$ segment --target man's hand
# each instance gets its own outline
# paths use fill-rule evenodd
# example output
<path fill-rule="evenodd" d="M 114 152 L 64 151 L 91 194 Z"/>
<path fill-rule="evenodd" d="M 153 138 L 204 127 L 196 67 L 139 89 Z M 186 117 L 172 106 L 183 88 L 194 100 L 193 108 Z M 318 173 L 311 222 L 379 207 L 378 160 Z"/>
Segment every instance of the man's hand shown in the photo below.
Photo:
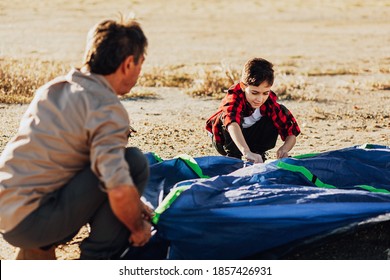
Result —
<path fill-rule="evenodd" d="M 132 231 L 130 236 L 129 238 L 129 242 L 130 242 L 132 246 L 139 247 L 143 246 L 148 242 L 151 237 L 151 224 L 148 222 L 144 220 L 143 223 L 142 229 L 137 231 Z"/>
<path fill-rule="evenodd" d="M 142 214 L 142 218 L 146 221 L 151 222 L 152 219 L 154 215 L 154 211 L 147 205 L 145 203 L 141 202 L 143 207 Z"/>
<path fill-rule="evenodd" d="M 148 221 L 151 217 L 151 210 L 146 208 L 146 206 L 141 202 L 139 193 L 135 186 L 129 185 L 122 185 L 112 188 L 107 191 L 110 205 L 112 210 L 115 215 L 131 232 L 129 239 L 133 246 L 142 246 L 146 244 L 151 237 L 151 225 Z"/>

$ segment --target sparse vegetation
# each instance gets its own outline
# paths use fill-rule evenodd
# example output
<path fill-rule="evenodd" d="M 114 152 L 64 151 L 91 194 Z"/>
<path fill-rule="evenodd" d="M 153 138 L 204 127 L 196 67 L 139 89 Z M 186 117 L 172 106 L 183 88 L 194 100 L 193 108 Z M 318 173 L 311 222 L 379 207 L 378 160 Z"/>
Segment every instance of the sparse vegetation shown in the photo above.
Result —
<path fill-rule="evenodd" d="M 372 88 L 378 90 L 390 90 L 390 80 L 386 82 L 373 82 L 371 85 Z"/>
<path fill-rule="evenodd" d="M 156 99 L 157 97 L 157 96 L 156 92 L 152 89 L 140 87 L 136 87 L 132 89 L 131 92 L 121 97 L 122 100 L 135 99 Z"/>
<path fill-rule="evenodd" d="M 181 88 L 191 95 L 204 97 L 205 96 L 219 98 L 228 88 L 233 82 L 238 80 L 238 72 L 236 71 L 218 69 L 210 70 L 201 69 L 195 73 L 191 73 L 184 71 L 182 66 L 174 66 L 164 69 L 156 67 L 140 76 L 138 83 L 139 86 L 123 98 L 153 98 L 156 94 L 149 88 L 158 87 L 174 87 Z M 0 103 L 11 104 L 18 103 L 25 104 L 30 102 L 36 90 L 44 84 L 59 75 L 66 74 L 69 68 L 59 62 L 55 62 L 35 60 L 27 61 L 1 58 L 0 79 L 1 79 L 0 90 Z"/>
<path fill-rule="evenodd" d="M 140 76 L 137 87 L 130 93 L 124 96 L 123 99 L 136 98 L 158 98 L 153 88 L 162 87 L 170 87 L 179 88 L 188 94 L 195 97 L 205 97 L 215 99 L 219 99 L 223 97 L 230 86 L 239 81 L 240 71 L 223 66 L 204 65 L 193 67 L 191 71 L 180 64 L 164 68 L 154 67 Z M 299 67 L 295 61 L 280 62 L 276 69 L 276 77 L 279 81 L 274 84 L 273 90 L 278 94 L 280 98 L 285 100 L 314 101 L 321 102 L 327 100 L 322 97 L 325 88 L 333 90 L 338 89 L 348 89 L 352 91 L 373 90 L 390 90 L 390 80 L 380 81 L 355 80 L 345 81 L 325 86 L 323 82 L 318 82 L 319 78 L 361 74 L 357 68 L 350 68 L 336 67 L 332 69 L 310 69 L 305 72 L 299 72 Z M 11 104 L 25 104 L 30 102 L 36 90 L 45 83 L 59 75 L 65 74 L 69 70 L 68 66 L 57 61 L 21 60 L 2 58 L 0 72 L 0 103 Z M 380 74 L 384 73 L 385 65 L 375 70 Z"/>
<path fill-rule="evenodd" d="M 12 104 L 15 103 L 26 103 L 30 102 L 36 90 L 45 83 L 56 77 L 58 75 L 66 73 L 66 67 L 59 62 L 53 61 L 27 60 L 29 61 L 24 60 L 8 59 L 0 58 L 0 103 Z"/>
<path fill-rule="evenodd" d="M 353 68 L 339 67 L 341 68 L 335 67 L 337 68 L 325 69 L 320 69 L 316 68 L 311 70 L 306 74 L 309 76 L 327 76 L 346 75 L 357 75 L 360 73 L 359 69 Z"/>
<path fill-rule="evenodd" d="M 149 87 L 181 87 L 185 88 L 190 86 L 193 82 L 194 78 L 189 74 L 181 71 L 177 71 L 168 69 L 153 68 L 151 72 L 148 72 L 139 77 L 138 83 L 140 86 Z"/>

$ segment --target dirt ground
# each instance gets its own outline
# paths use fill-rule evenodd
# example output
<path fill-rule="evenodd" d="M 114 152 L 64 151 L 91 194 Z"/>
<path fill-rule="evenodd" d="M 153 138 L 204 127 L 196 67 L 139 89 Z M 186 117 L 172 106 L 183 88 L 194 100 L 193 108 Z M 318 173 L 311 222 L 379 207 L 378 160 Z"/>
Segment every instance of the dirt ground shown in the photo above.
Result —
<path fill-rule="evenodd" d="M 281 101 L 291 110 L 303 130 L 291 155 L 331 150 L 366 143 L 390 145 L 390 0 L 367 1 L 359 0 L 310 1 L 298 0 L 266 1 L 256 0 L 241 1 L 205 0 L 126 1 L 122 0 L 110 1 L 88 0 L 80 1 L 38 0 L 26 1 L 0 1 L 0 57 L 5 58 L 59 60 L 70 67 L 79 65 L 83 52 L 85 36 L 89 28 L 98 21 L 105 18 L 114 18 L 120 13 L 133 13 L 142 25 L 149 40 L 148 56 L 144 66 L 145 73 L 156 67 L 183 67 L 197 71 L 208 69 L 240 68 L 245 61 L 253 56 L 264 57 L 274 63 L 276 72 L 275 89 L 286 88 L 288 92 Z M 191 156 L 216 155 L 204 129 L 204 122 L 218 106 L 219 100 L 192 98 L 184 93 L 185 89 L 173 88 L 150 88 L 155 93 L 154 97 L 122 100 L 137 131 L 128 144 L 135 145 L 146 151 L 153 151 L 165 158 L 170 158 L 185 152 Z M 0 105 L 0 152 L 16 131 L 19 120 L 28 105 Z M 78 244 L 85 234 L 84 230 L 69 244 L 57 249 L 58 259 L 73 259 L 78 257 Z M 0 239 L 0 259 L 11 259 L 15 249 Z M 271 160 L 275 155 L 271 151 Z"/>

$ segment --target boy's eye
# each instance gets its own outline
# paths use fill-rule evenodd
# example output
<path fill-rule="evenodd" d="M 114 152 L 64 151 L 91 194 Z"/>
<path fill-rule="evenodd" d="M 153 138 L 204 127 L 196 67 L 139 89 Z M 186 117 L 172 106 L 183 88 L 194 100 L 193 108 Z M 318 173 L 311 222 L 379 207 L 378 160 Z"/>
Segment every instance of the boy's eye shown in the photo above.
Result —
<path fill-rule="evenodd" d="M 252 91 L 251 94 L 254 95 L 258 95 L 262 94 L 263 95 L 269 95 L 270 93 L 270 91 L 265 92 L 261 93 L 256 91 Z"/>

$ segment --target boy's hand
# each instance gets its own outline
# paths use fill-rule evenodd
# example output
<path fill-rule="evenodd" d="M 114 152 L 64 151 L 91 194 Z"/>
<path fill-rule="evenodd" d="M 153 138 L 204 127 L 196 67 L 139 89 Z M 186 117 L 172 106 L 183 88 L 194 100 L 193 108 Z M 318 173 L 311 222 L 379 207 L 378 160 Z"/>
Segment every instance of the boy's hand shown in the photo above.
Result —
<path fill-rule="evenodd" d="M 277 157 L 278 159 L 282 158 L 285 158 L 289 156 L 288 152 L 289 151 L 282 148 L 284 147 L 282 147 L 278 149 L 276 155 L 277 153 Z"/>
<path fill-rule="evenodd" d="M 243 156 L 244 160 L 246 160 L 250 162 L 257 163 L 263 163 L 263 161 L 261 155 L 259 154 L 254 153 L 249 151 L 250 152 L 246 152 Z"/>
<path fill-rule="evenodd" d="M 281 158 L 285 158 L 289 156 L 288 152 L 293 148 L 296 142 L 296 136 L 294 135 L 289 135 L 285 140 L 284 144 L 278 149 L 276 154 L 278 159 Z"/>

